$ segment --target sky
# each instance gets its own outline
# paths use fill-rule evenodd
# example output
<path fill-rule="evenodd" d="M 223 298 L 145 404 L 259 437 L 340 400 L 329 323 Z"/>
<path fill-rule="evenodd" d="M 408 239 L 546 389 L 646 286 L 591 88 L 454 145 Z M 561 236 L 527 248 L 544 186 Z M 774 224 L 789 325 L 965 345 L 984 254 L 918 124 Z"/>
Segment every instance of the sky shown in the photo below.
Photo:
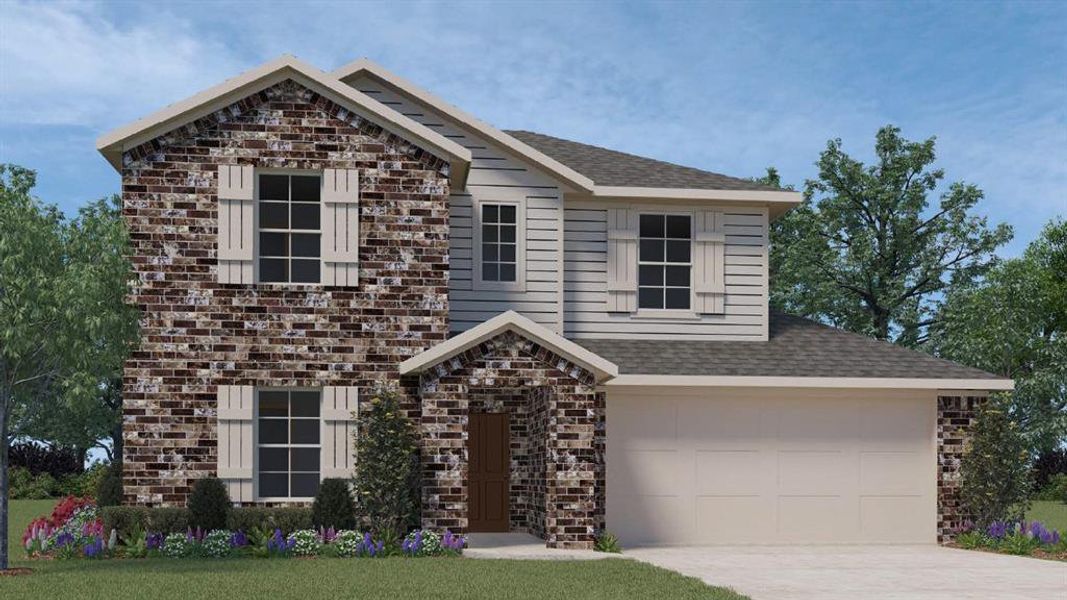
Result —
<path fill-rule="evenodd" d="M 714 2 L 484 2 L 416 3 L 394 2 L 33 3 L 0 0 L 0 159 L 38 171 L 37 195 L 73 215 L 84 202 L 119 191 L 119 176 L 94 149 L 97 136 L 287 52 L 328 71 L 364 55 L 499 128 L 531 130 L 736 176 L 760 176 L 768 165 L 778 167 L 784 182 L 799 185 L 816 174 L 815 161 L 829 139 L 841 138 L 847 153 L 870 161 L 875 131 L 887 124 L 897 125 L 910 140 L 937 137 L 938 164 L 948 180 L 977 184 L 987 194 L 974 213 L 1015 226 L 1016 237 L 1000 254 L 1017 255 L 1051 217 L 1067 216 L 1067 2 L 1018 3 Z"/>

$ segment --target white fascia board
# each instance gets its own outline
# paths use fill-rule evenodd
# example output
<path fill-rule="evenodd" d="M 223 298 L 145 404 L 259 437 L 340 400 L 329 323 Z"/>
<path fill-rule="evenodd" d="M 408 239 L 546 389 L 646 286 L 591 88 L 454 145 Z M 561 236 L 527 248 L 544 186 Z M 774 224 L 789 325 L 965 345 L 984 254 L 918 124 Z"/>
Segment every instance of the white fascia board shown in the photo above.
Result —
<path fill-rule="evenodd" d="M 893 389 L 979 390 L 984 391 L 1006 391 L 1014 389 L 1014 382 L 1009 379 L 939 379 L 917 378 L 876 378 L 790 377 L 724 376 L 644 375 L 637 374 L 619 375 L 601 385 L 608 388 L 625 387 L 759 387 L 806 388 Z"/>
<path fill-rule="evenodd" d="M 591 193 L 595 185 L 591 179 L 511 136 L 427 91 L 423 88 L 366 58 L 360 58 L 333 71 L 331 75 L 340 82 L 365 72 L 414 99 L 430 106 L 449 118 L 487 138 L 520 157 L 529 161 L 549 174 L 580 191 Z"/>
<path fill-rule="evenodd" d="M 507 311 L 419 354 L 402 362 L 399 367 L 401 376 L 425 371 L 448 359 L 500 334 L 511 330 L 549 349 L 594 373 L 598 382 L 618 376 L 618 367 L 614 364 L 550 330 L 513 311 Z"/>
<path fill-rule="evenodd" d="M 290 55 L 284 55 L 129 124 L 113 130 L 99 137 L 97 141 L 97 148 L 116 169 L 120 169 L 123 152 L 231 104 L 259 90 L 287 79 L 292 79 L 322 94 L 327 98 L 358 113 L 362 113 L 383 127 L 449 162 L 453 187 L 460 190 L 464 186 L 472 157 L 469 150 L 347 85 L 341 83 L 324 72 Z"/>
<path fill-rule="evenodd" d="M 759 204 L 768 207 L 770 216 L 772 220 L 803 202 L 803 194 L 795 191 L 747 190 L 720 190 L 685 188 L 660 188 L 642 187 L 596 186 L 592 192 L 595 197 L 610 200 L 614 199 L 626 201 L 640 200 L 693 201 L 705 202 L 711 201 Z"/>

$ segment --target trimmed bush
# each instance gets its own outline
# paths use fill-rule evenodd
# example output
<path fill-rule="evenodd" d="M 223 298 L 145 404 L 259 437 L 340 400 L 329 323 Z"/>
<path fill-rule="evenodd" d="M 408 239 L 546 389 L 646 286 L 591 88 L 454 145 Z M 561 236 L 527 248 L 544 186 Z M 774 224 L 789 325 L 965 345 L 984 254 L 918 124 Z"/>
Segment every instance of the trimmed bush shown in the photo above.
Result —
<path fill-rule="evenodd" d="M 306 507 L 238 507 L 231 510 L 228 523 L 229 530 L 250 532 L 256 530 L 269 530 L 280 529 L 284 532 L 293 532 L 299 530 L 312 528 L 311 509 Z"/>
<path fill-rule="evenodd" d="M 98 506 L 105 507 L 118 506 L 122 504 L 123 489 L 122 487 L 121 464 L 117 464 L 107 467 L 106 471 L 97 483 L 95 490 L 95 494 Z"/>
<path fill-rule="evenodd" d="M 184 532 L 192 526 L 190 514 L 188 509 L 180 507 L 159 507 L 150 510 L 146 530 L 152 531 L 173 533 L 180 532 Z"/>
<path fill-rule="evenodd" d="M 99 515 L 102 522 L 104 531 L 117 530 L 120 536 L 127 536 L 132 534 L 136 531 L 147 531 L 150 516 L 150 511 L 159 509 L 151 509 L 146 507 L 132 506 L 108 506 L 99 508 Z"/>
<path fill-rule="evenodd" d="M 321 483 L 311 510 L 312 525 L 316 528 L 321 527 L 339 529 L 353 529 L 355 525 L 355 508 L 349 481 L 344 479 L 325 479 Z"/>
<path fill-rule="evenodd" d="M 188 502 L 189 516 L 192 526 L 208 530 L 222 529 L 226 528 L 232 505 L 225 484 L 216 477 L 206 477 L 196 481 Z"/>

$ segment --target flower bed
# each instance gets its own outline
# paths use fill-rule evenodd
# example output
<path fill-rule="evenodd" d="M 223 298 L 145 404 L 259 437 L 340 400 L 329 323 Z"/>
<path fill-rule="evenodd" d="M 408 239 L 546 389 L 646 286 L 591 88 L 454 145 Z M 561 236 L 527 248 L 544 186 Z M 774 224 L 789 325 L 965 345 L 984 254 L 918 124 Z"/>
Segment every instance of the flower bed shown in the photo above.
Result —
<path fill-rule="evenodd" d="M 398 543 L 391 544 L 373 537 L 370 533 L 329 528 L 299 529 L 286 533 L 280 528 L 254 528 L 249 531 L 187 529 L 183 534 L 135 529 L 121 534 L 113 527 L 105 537 L 102 523 L 91 499 L 68 497 L 61 501 L 50 516 L 36 519 L 28 526 L 21 541 L 30 558 L 87 559 L 164 557 L 177 559 L 246 557 L 279 558 L 324 556 L 345 558 L 399 555 L 413 557 L 460 555 L 466 544 L 466 537 L 445 531 L 443 535 L 427 530 L 414 531 Z"/>
<path fill-rule="evenodd" d="M 965 549 L 987 550 L 1001 553 L 1048 558 L 1067 561 L 1067 536 L 1056 530 L 1048 528 L 1039 521 L 1017 523 L 995 522 L 991 524 L 984 530 L 973 529 L 957 536 L 956 546 Z"/>

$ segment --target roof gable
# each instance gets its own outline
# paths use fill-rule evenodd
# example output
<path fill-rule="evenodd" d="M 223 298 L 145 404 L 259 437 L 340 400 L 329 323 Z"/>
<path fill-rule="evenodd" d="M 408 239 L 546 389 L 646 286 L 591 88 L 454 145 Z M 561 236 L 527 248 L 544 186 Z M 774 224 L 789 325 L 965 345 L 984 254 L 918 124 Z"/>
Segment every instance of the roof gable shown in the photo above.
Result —
<path fill-rule="evenodd" d="M 117 170 L 122 167 L 122 155 L 126 151 L 230 105 L 263 89 L 289 79 L 356 113 L 360 113 L 386 129 L 450 163 L 450 178 L 455 189 L 463 189 L 471 160 L 470 151 L 441 135 L 329 76 L 325 73 L 289 55 L 284 55 L 186 99 L 168 106 L 139 120 L 102 135 L 97 141 L 97 148 Z"/>

